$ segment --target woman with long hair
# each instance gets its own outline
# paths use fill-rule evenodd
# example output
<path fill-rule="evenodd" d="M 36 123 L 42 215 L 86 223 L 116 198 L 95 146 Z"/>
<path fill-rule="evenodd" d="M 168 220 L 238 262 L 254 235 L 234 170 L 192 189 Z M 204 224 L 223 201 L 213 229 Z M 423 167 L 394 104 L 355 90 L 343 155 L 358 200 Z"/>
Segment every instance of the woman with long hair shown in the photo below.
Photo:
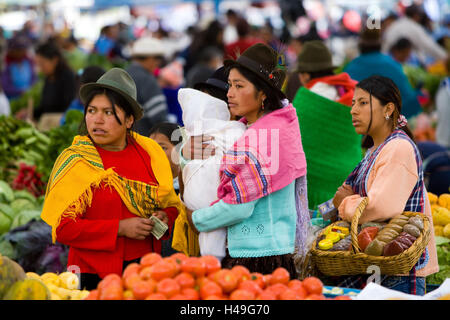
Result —
<path fill-rule="evenodd" d="M 365 136 L 361 145 L 368 150 L 364 158 L 347 178 L 345 182 L 336 192 L 333 202 L 343 220 L 351 222 L 356 209 L 363 197 L 368 197 L 369 201 L 359 220 L 361 224 L 374 221 L 378 222 L 388 220 L 406 211 L 415 212 L 421 212 L 432 220 L 430 205 L 424 183 L 421 156 L 408 127 L 406 118 L 401 114 L 402 106 L 401 96 L 398 88 L 391 79 L 380 76 L 372 76 L 359 82 L 356 87 L 351 112 L 353 122 L 356 132 Z M 437 257 L 433 230 L 431 230 L 431 239 L 419 262 L 413 268 L 408 275 L 382 276 L 381 285 L 403 292 L 420 295 L 425 294 L 425 277 L 438 271 Z M 360 277 L 339 278 L 338 283 L 342 284 L 344 280 L 347 285 L 354 287 L 361 284 L 368 277 L 364 275 Z"/>

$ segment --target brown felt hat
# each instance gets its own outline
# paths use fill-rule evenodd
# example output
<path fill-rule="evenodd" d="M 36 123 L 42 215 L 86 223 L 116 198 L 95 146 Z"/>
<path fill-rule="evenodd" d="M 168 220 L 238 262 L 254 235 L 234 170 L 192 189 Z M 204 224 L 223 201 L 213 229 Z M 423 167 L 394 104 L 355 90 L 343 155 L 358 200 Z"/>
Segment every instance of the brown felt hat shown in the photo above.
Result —
<path fill-rule="evenodd" d="M 313 40 L 305 43 L 300 53 L 297 58 L 297 65 L 296 72 L 315 72 L 327 70 L 335 68 L 332 62 L 332 56 L 330 51 L 322 40 Z"/>
<path fill-rule="evenodd" d="M 121 95 L 128 102 L 132 109 L 135 120 L 136 121 L 142 118 L 143 114 L 143 109 L 137 101 L 137 92 L 136 85 L 134 81 L 131 77 L 124 69 L 118 68 L 112 68 L 100 77 L 96 82 L 88 83 L 84 85 L 80 88 L 80 98 L 84 105 L 87 101 L 87 99 L 92 91 L 98 88 L 104 88 L 109 89 Z"/>
<path fill-rule="evenodd" d="M 278 60 L 281 56 L 272 48 L 262 43 L 258 43 L 250 47 L 246 50 L 235 60 L 225 60 L 224 65 L 228 70 L 234 67 L 240 66 L 252 72 L 284 96 L 284 94 L 281 90 L 286 77 L 286 71 L 280 68 Z"/>

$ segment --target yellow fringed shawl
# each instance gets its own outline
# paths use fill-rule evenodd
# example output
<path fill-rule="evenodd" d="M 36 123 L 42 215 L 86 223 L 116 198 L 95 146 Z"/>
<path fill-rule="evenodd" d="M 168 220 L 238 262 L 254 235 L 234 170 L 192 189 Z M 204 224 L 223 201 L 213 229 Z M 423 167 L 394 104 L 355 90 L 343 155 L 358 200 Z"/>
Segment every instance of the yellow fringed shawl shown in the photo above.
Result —
<path fill-rule="evenodd" d="M 92 190 L 99 187 L 102 182 L 115 189 L 128 209 L 134 214 L 141 217 L 149 217 L 157 208 L 177 207 L 179 214 L 185 210 L 173 187 L 173 179 L 169 162 L 162 148 L 152 139 L 133 133 L 134 140 L 150 155 L 152 169 L 159 185 L 150 185 L 139 181 L 131 180 L 121 177 L 111 168 L 104 170 L 100 156 L 91 140 L 86 136 L 75 136 L 71 146 L 65 149 L 56 160 L 49 179 L 46 192 L 43 210 L 40 217 L 52 227 L 52 241 L 56 242 L 56 231 L 62 216 L 74 218 L 84 213 L 86 207 L 91 205 L 93 194 Z"/>

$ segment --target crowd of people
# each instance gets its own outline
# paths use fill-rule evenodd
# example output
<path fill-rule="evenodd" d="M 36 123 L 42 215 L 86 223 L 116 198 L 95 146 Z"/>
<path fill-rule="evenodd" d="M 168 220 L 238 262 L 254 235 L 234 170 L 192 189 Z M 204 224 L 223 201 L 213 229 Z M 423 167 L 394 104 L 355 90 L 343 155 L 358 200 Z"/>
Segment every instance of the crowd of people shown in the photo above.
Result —
<path fill-rule="evenodd" d="M 108 273 L 118 273 L 150 251 L 167 255 L 178 251 L 195 257 L 206 252 L 220 258 L 223 266 L 243 265 L 253 272 L 269 273 L 281 265 L 295 278 L 299 271 L 293 256 L 306 254 L 311 210 L 331 199 L 342 220 L 350 221 L 363 196 L 371 199 L 359 222 L 387 220 L 406 211 L 420 212 L 432 218 L 426 190 L 439 194 L 449 191 L 450 112 L 449 49 L 450 19 L 443 21 L 447 31 L 435 40 L 430 34 L 425 12 L 414 4 L 400 16 L 387 18 L 380 29 L 362 28 L 358 38 L 359 55 L 343 66 L 333 65 L 333 53 L 312 25 L 308 33 L 282 42 L 277 37 L 271 24 L 255 29 L 238 13 L 229 10 L 225 25 L 215 19 L 204 30 L 190 29 L 190 45 L 168 53 L 163 30 L 134 39 L 125 25 L 106 26 L 90 52 L 81 51 L 74 36 L 53 35 L 41 44 L 23 30 L 7 41 L 1 73 L 2 114 L 12 113 L 7 105 L 32 87 L 41 77 L 43 84 L 40 101 L 31 115 L 22 109 L 15 116 L 30 119 L 45 129 L 63 124 L 65 112 L 74 109 L 85 113 L 80 134 L 58 158 L 49 180 L 42 217 L 52 227 L 53 239 L 70 247 L 68 264 L 81 266 L 81 285 L 91 290 Z M 438 115 L 436 140 L 423 146 L 415 142 L 407 122 L 426 110 L 420 99 L 427 92 L 411 85 L 403 69 L 403 64 L 442 65 L 447 74 L 432 100 Z M 382 284 L 407 293 L 425 294 L 425 276 L 439 271 L 433 236 L 422 258 L 408 275 L 383 276 Z M 443 165 L 432 183 L 424 178 L 424 147 L 442 152 Z M 168 225 L 168 230 L 160 240 L 151 235 L 155 223 L 151 215 Z M 357 286 L 359 282 L 352 277 L 340 278 L 329 283 Z M 208 190 L 214 191 L 210 200 Z"/>

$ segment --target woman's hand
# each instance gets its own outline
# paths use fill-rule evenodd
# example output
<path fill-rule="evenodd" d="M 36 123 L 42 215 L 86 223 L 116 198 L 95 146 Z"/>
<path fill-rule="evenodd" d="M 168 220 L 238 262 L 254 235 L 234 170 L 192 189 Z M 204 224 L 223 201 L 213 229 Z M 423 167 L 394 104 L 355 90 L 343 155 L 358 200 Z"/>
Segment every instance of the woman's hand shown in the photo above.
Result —
<path fill-rule="evenodd" d="M 154 223 L 150 219 L 138 217 L 128 218 L 129 219 L 120 220 L 119 225 L 118 236 L 124 236 L 133 239 L 139 240 L 143 240 L 150 235 Z"/>
<path fill-rule="evenodd" d="M 168 224 L 168 220 L 169 220 L 167 215 L 166 212 L 159 210 L 157 211 L 155 211 L 152 215 L 154 216 L 163 222 L 163 223 Z M 153 223 L 152 221 L 152 225 L 153 227 Z"/>
<path fill-rule="evenodd" d="M 194 136 L 190 138 L 183 148 L 182 154 L 185 159 L 194 160 L 203 160 L 207 159 L 215 154 L 215 146 L 211 143 L 214 139 L 213 137 L 205 135 L 199 136 Z"/>
<path fill-rule="evenodd" d="M 186 207 L 186 215 L 190 226 L 193 230 L 194 232 L 198 234 L 199 232 L 196 228 L 193 222 L 192 217 L 193 211 Z"/>
<path fill-rule="evenodd" d="M 333 199 L 333 204 L 336 209 L 338 208 L 344 199 L 345 198 L 354 194 L 353 190 L 351 186 L 346 184 L 343 184 L 343 185 L 339 187 Z"/>

